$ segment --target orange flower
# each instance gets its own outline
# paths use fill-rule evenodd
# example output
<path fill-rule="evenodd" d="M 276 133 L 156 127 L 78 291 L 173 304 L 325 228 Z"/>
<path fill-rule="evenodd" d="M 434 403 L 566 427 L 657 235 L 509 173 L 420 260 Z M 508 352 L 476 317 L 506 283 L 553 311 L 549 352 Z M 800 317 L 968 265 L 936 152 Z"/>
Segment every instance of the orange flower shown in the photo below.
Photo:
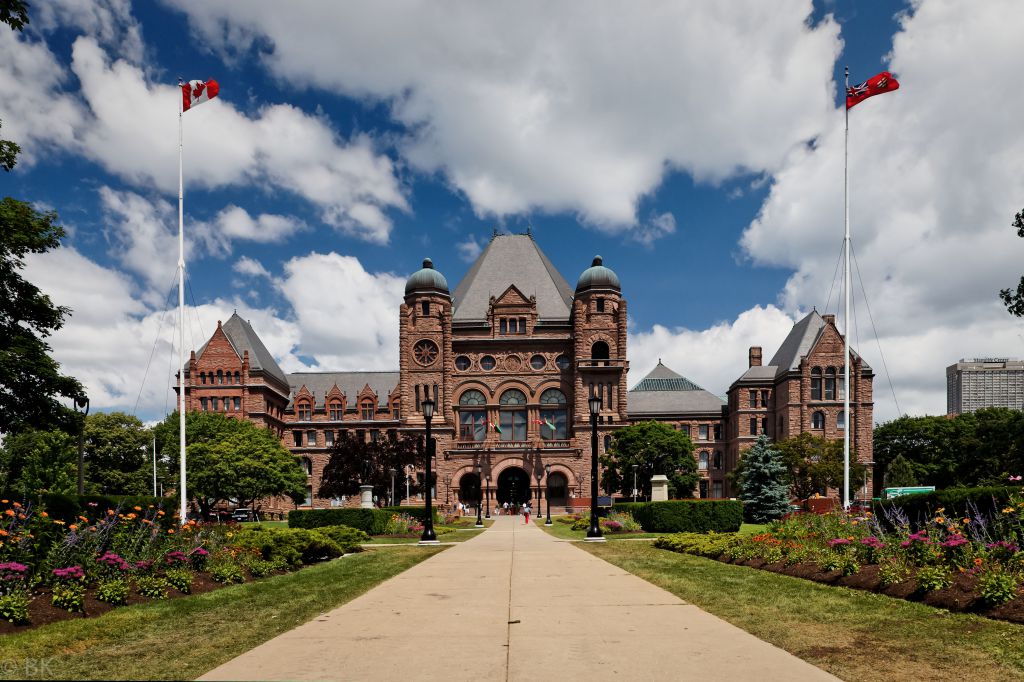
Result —
<path fill-rule="evenodd" d="M 107 514 L 108 516 L 112 516 L 115 514 L 114 510 L 110 509 L 107 510 Z"/>
<path fill-rule="evenodd" d="M 10 534 L 5 530 L 0 529 L 0 536 L 6 537 Z"/>
<path fill-rule="evenodd" d="M 13 510 L 9 509 L 4 512 L 6 516 L 13 517 L 15 516 L 15 512 Z"/>
<path fill-rule="evenodd" d="M 1 501 L 0 499 L 0 503 L 7 504 L 8 502 L 8 500 L 6 499 L 2 499 Z"/>
<path fill-rule="evenodd" d="M 77 525 L 75 524 L 71 524 L 68 526 L 71 531 L 76 531 L 77 529 Z"/>
<path fill-rule="evenodd" d="M 981 566 L 983 562 L 982 558 L 979 557 L 974 559 L 974 565 L 977 566 Z"/>
<path fill-rule="evenodd" d="M 137 518 L 137 515 L 134 513 L 129 513 L 126 518 L 129 519 L 133 519 Z"/>
<path fill-rule="evenodd" d="M 141 507 L 139 506 L 135 506 L 132 508 L 136 511 L 141 511 Z"/>
<path fill-rule="evenodd" d="M 80 520 L 87 523 L 88 521 L 87 517 L 81 516 L 82 515 L 78 516 L 79 521 Z"/>
<path fill-rule="evenodd" d="M 20 508 L 23 506 L 19 503 L 14 501 L 13 506 L 16 508 Z"/>
<path fill-rule="evenodd" d="M 172 528 L 167 530 L 168 534 L 174 534 L 175 532 L 176 531 Z"/>
<path fill-rule="evenodd" d="M 161 510 L 157 512 L 158 517 L 159 516 L 164 516 L 165 514 L 165 512 Z"/>
<path fill-rule="evenodd" d="M 150 509 L 154 508 L 155 505 L 151 504 L 146 507 Z"/>
<path fill-rule="evenodd" d="M 39 513 L 42 518 L 48 518 L 48 513 L 44 511 Z"/>

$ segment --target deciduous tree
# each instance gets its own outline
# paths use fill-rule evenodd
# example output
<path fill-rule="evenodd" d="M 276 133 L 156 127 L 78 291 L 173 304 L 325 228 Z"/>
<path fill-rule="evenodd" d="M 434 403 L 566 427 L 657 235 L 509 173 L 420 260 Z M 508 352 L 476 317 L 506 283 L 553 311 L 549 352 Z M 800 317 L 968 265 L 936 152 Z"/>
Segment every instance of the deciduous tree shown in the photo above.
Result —
<path fill-rule="evenodd" d="M 352 437 L 344 437 L 337 441 L 330 454 L 330 458 L 324 469 L 319 490 L 320 497 L 339 497 L 359 494 L 361 485 L 374 485 L 374 494 L 380 496 L 390 496 L 392 481 L 391 469 L 395 470 L 397 476 L 404 476 L 405 467 L 411 465 L 418 468 L 423 467 L 422 438 L 415 436 L 398 436 L 394 438 L 382 438 L 375 441 L 365 441 Z M 414 480 L 409 492 L 419 492 L 422 482 Z"/>
<path fill-rule="evenodd" d="M 693 455 L 694 446 L 688 435 L 673 429 L 665 424 L 653 421 L 647 421 L 625 427 L 615 432 L 610 449 L 599 459 L 603 467 L 602 486 L 604 490 L 628 496 L 632 493 L 633 477 L 633 465 L 637 465 L 638 477 L 638 486 L 646 497 L 650 495 L 650 479 L 653 474 L 664 474 L 668 477 L 670 496 L 674 498 L 692 497 L 698 480 L 697 465 Z"/>

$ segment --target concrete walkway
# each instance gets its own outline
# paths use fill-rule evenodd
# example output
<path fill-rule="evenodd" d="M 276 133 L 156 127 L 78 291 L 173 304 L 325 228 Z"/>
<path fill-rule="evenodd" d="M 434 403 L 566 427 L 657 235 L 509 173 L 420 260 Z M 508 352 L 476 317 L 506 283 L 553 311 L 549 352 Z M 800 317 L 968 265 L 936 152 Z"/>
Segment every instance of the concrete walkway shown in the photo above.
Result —
<path fill-rule="evenodd" d="M 422 680 L 491 682 L 495 681 L 654 680 L 836 680 L 831 675 L 564 541 L 559 541 L 533 525 L 523 526 L 520 517 L 501 517 L 478 537 L 455 546 L 393 578 L 347 604 L 267 642 L 207 673 L 202 680 Z"/>

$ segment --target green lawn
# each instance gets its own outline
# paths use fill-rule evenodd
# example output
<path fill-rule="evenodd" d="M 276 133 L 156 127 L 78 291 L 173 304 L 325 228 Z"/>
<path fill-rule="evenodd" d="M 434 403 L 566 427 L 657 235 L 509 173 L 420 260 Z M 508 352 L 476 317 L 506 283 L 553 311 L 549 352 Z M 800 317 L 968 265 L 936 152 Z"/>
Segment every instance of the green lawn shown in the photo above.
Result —
<path fill-rule="evenodd" d="M 307 568 L 297 572 L 190 597 L 121 608 L 95 618 L 69 620 L 0 638 L 0 677 L 7 679 L 192 679 L 271 638 L 347 602 L 381 582 L 436 554 L 444 548 L 379 548 Z"/>
<path fill-rule="evenodd" d="M 288 528 L 288 521 L 263 521 L 261 522 L 241 522 L 240 525 L 246 528 L 254 527 L 277 528 Z"/>
<path fill-rule="evenodd" d="M 657 549 L 647 543 L 580 544 L 583 549 L 673 593 L 685 600 L 848 681 L 919 680 L 994 681 L 1024 678 L 1024 626 L 941 610 L 920 604 L 851 589 L 832 587 L 796 578 Z"/>
<path fill-rule="evenodd" d="M 552 526 L 545 526 L 543 521 L 537 525 L 557 538 L 568 540 L 583 540 L 586 535 L 586 530 L 573 531 L 569 524 L 560 523 L 555 518 Z M 605 533 L 605 537 L 609 540 L 642 539 L 650 539 L 659 537 L 666 533 L 634 533 L 617 535 Z M 766 526 L 759 524 L 745 524 L 741 526 L 739 533 L 753 535 L 764 531 Z"/>
<path fill-rule="evenodd" d="M 463 542 L 477 536 L 481 532 L 494 522 L 485 522 L 485 528 L 477 528 L 473 527 L 465 528 L 461 528 L 442 534 L 438 534 L 437 538 L 441 543 L 454 542 Z M 382 535 L 380 536 L 372 536 L 370 543 L 364 543 L 364 546 L 379 545 L 408 544 L 414 544 L 420 541 L 420 537 L 398 537 Z"/>

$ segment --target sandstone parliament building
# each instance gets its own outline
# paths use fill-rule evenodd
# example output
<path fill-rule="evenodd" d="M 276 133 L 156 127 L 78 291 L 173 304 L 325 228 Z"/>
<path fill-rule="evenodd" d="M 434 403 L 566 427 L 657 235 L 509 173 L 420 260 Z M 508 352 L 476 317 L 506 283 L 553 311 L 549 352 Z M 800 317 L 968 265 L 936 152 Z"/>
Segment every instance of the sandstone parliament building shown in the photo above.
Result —
<path fill-rule="evenodd" d="M 431 427 L 437 443 L 435 500 L 442 505 L 488 498 L 492 506 L 507 501 L 523 502 L 547 494 L 555 508 L 589 496 L 590 446 L 589 396 L 603 398 L 598 427 L 601 452 L 610 445 L 615 429 L 644 420 L 658 420 L 690 435 L 701 479 L 693 495 L 706 499 L 736 495 L 726 475 L 761 433 L 777 440 L 805 432 L 834 439 L 851 427 L 851 449 L 862 463 L 872 460 L 872 370 L 856 353 L 851 353 L 851 416 L 843 413 L 843 339 L 832 316 L 811 312 L 798 322 L 766 365 L 760 347 L 750 347 L 747 368 L 731 385 L 723 400 L 661 363 L 629 390 L 627 351 L 627 302 L 619 277 L 596 256 L 571 287 L 529 234 L 495 235 L 454 291 L 429 259 L 407 279 L 404 302 L 396 312 L 401 336 L 398 371 L 283 372 L 249 323 L 234 313 L 191 358 L 186 369 L 186 409 L 219 411 L 271 428 L 302 463 L 309 478 L 306 508 L 355 504 L 355 500 L 324 499 L 315 494 L 332 446 L 341 438 L 376 439 L 424 432 L 421 402 L 430 397 L 437 405 Z M 293 503 L 272 502 L 264 511 L 285 513 Z M 404 472 L 399 472 L 395 493 L 404 493 Z M 853 487 L 854 498 L 866 493 Z"/>

